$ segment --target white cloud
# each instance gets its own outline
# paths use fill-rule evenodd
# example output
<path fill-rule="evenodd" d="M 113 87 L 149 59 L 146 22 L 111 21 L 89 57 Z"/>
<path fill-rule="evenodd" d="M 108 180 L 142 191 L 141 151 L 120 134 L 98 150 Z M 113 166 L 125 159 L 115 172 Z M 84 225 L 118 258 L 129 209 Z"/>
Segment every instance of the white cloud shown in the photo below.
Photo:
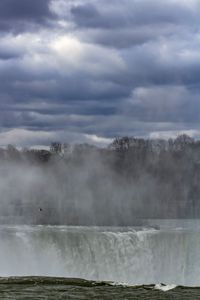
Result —
<path fill-rule="evenodd" d="M 90 73 L 94 76 L 112 74 L 116 72 L 125 71 L 126 67 L 125 63 L 117 51 L 111 49 L 107 49 L 103 47 L 86 43 L 80 41 L 75 37 L 68 35 L 64 35 L 57 38 L 50 43 L 50 49 L 52 49 L 54 58 L 57 62 L 59 68 L 65 73 L 69 73 L 72 71 L 80 71 L 84 73 L 85 71 Z M 64 67 L 69 68 L 68 70 Z"/>
<path fill-rule="evenodd" d="M 66 77 L 71 76 L 77 72 L 78 77 L 81 74 L 86 74 L 95 78 L 99 76 L 109 76 L 117 73 L 119 74 L 125 71 L 127 67 L 120 55 L 116 50 L 111 49 L 107 49 L 101 46 L 91 44 L 82 42 L 72 35 L 63 35 L 58 33 L 43 31 L 38 34 L 34 33 L 22 34 L 18 36 L 12 36 L 10 35 L 0 39 L 1 45 L 0 50 L 5 48 L 5 51 L 9 51 L 21 54 L 21 59 L 14 62 L 4 61 L 0 64 L 2 72 L 4 72 L 12 67 L 16 68 L 20 73 L 23 72 L 35 77 L 39 80 L 43 77 L 55 77 L 59 76 Z"/>
<path fill-rule="evenodd" d="M 103 146 L 107 145 L 111 143 L 113 139 L 109 138 L 102 137 L 92 134 L 94 135 L 85 134 L 85 137 L 89 140 L 87 141 L 93 144 L 95 144 L 99 146 Z"/>
<path fill-rule="evenodd" d="M 187 130 L 177 130 L 159 131 L 151 132 L 149 135 L 150 138 L 153 139 L 164 139 L 175 138 L 180 135 L 185 134 L 193 138 L 195 138 L 199 139 L 200 137 L 200 130 L 193 129 L 189 129 Z"/>
<path fill-rule="evenodd" d="M 18 146 L 23 146 L 34 145 L 36 141 L 40 141 L 41 143 L 46 142 L 50 142 L 52 137 L 52 133 L 51 132 L 37 131 L 32 131 L 24 129 L 16 128 L 17 129 L 12 129 L 8 131 L 0 132 L 0 144 L 1 146 L 5 146 L 9 144 L 12 144 Z"/>
<path fill-rule="evenodd" d="M 113 139 L 105 138 L 100 136 L 81 133 L 75 132 L 70 132 L 62 130 L 56 131 L 35 131 L 24 129 L 17 128 L 19 129 L 12 129 L 8 131 L 0 132 L 0 146 L 5 148 L 8 144 L 12 144 L 18 147 L 23 147 L 40 148 L 46 149 L 51 143 L 55 141 L 74 143 L 87 143 L 99 146 L 100 147 L 107 146 Z"/>

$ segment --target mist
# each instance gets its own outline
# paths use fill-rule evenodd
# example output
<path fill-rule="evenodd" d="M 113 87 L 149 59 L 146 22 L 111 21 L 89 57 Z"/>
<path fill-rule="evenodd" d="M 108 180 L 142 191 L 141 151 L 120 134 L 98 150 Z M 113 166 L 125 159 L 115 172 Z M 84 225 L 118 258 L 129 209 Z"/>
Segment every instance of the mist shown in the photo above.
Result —
<path fill-rule="evenodd" d="M 18 162 L 5 162 L 1 165 L 0 174 L 1 178 L 0 189 L 1 199 L 0 203 L 1 207 L 0 209 L 3 222 L 7 222 L 35 224 L 75 224 L 79 225 L 92 224 L 117 224 L 131 218 L 130 212 L 127 208 L 130 196 L 130 186 L 124 181 L 120 180 L 120 176 L 116 175 L 112 169 L 103 162 L 99 154 L 94 152 L 90 155 L 86 154 L 78 161 L 72 161 L 66 162 L 63 158 L 55 157 L 45 165 L 37 164 L 33 164 L 28 161 Z"/>
<path fill-rule="evenodd" d="M 194 218 L 200 215 L 198 179 L 200 175 L 198 169 L 198 156 L 199 142 L 183 135 L 175 140 L 148 140 L 129 138 L 115 139 L 107 149 L 101 149 L 88 145 L 77 145 L 73 146 L 52 143 L 51 151 L 41 150 L 18 150 L 10 145 L 6 150 L 1 149 L 0 156 L 0 223 L 22 224 L 87 225 L 111 225 L 115 226 L 136 225 L 141 223 L 144 218 Z"/>

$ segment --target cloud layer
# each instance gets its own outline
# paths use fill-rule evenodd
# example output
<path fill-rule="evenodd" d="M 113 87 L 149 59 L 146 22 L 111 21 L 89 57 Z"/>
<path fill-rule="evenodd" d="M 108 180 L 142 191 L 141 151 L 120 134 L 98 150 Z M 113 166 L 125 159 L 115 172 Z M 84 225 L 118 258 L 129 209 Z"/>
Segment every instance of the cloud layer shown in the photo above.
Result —
<path fill-rule="evenodd" d="M 25 146 L 49 144 L 51 140 L 59 140 L 75 142 L 89 142 L 99 144 L 109 143 L 112 137 L 124 135 L 151 137 L 153 136 L 166 137 L 184 132 L 190 133 L 195 137 L 200 137 L 200 102 L 199 98 L 200 58 L 200 0 L 178 0 L 161 1 L 155 0 L 112 0 L 108 1 L 86 0 L 34 0 L 1 0 L 0 6 L 0 145 L 11 143 Z"/>

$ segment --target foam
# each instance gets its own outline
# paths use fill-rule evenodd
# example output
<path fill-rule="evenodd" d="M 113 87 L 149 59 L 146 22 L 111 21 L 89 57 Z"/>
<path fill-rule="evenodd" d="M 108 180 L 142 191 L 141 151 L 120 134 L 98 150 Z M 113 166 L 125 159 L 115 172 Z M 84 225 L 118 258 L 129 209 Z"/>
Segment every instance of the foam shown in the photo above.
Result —
<path fill-rule="evenodd" d="M 160 283 L 158 284 L 156 284 L 154 288 L 154 289 L 164 291 L 162 292 L 166 292 L 173 289 L 177 287 L 177 285 L 173 284 L 167 285 Z"/>

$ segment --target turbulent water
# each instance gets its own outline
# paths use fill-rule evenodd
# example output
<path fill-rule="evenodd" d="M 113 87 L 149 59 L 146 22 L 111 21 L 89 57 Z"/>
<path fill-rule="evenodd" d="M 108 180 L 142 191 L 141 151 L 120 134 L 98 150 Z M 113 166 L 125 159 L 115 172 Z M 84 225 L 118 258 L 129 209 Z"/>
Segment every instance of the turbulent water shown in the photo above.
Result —
<path fill-rule="evenodd" d="M 80 292 L 83 288 L 86 293 L 106 291 L 112 293 L 117 292 L 121 295 L 129 292 L 145 294 L 153 293 L 153 298 L 144 297 L 139 299 L 154 299 L 161 293 L 166 293 L 147 287 L 133 288 L 134 285 L 146 285 L 160 283 L 190 286 L 200 286 L 200 221 L 187 221 L 183 222 L 173 221 L 148 221 L 148 226 L 140 227 L 126 227 L 122 228 L 108 227 L 80 227 L 58 226 L 0 226 L 0 276 L 5 278 L 10 276 L 46 276 L 70 278 L 79 278 L 97 281 L 109 281 L 128 284 L 133 287 L 127 287 L 104 285 L 98 286 L 92 285 L 88 287 L 79 284 L 73 285 L 62 283 L 55 285 L 43 282 L 46 287 L 40 290 L 48 292 L 53 289 L 59 293 L 60 289 L 69 296 L 72 291 Z M 177 288 L 168 292 L 183 297 L 178 299 L 200 299 L 200 289 L 190 289 Z M 2 278 L 0 282 L 0 299 L 7 299 L 6 292 L 19 289 L 20 282 L 9 282 Z M 33 293 L 40 289 L 40 277 L 37 278 L 39 283 L 32 286 L 22 282 L 23 287 Z M 192 293 L 196 293 L 193 298 L 184 298 L 182 293 Z M 138 299 L 136 298 L 129 298 L 127 294 L 124 298 L 119 297 L 111 299 Z M 159 296 L 158 299 L 170 299 Z M 2 298 L 2 288 L 5 293 Z M 108 299 L 104 297 L 95 299 Z M 77 299 L 90 299 L 82 297 Z M 19 299 L 12 297 L 8 299 Z"/>
<path fill-rule="evenodd" d="M 115 285 L 104 282 L 97 282 L 78 279 L 53 278 L 35 277 L 24 277 L 22 278 L 8 278 L 10 279 L 0 278 L 0 299 L 7 300 L 13 299 L 14 300 L 32 300 L 39 299 L 45 300 L 66 299 L 70 300 L 74 299 L 81 300 L 115 300 L 140 300 L 181 300 L 196 300 L 200 299 L 200 288 L 195 288 L 177 287 L 164 292 L 153 285 L 145 286 L 133 286 Z"/>

